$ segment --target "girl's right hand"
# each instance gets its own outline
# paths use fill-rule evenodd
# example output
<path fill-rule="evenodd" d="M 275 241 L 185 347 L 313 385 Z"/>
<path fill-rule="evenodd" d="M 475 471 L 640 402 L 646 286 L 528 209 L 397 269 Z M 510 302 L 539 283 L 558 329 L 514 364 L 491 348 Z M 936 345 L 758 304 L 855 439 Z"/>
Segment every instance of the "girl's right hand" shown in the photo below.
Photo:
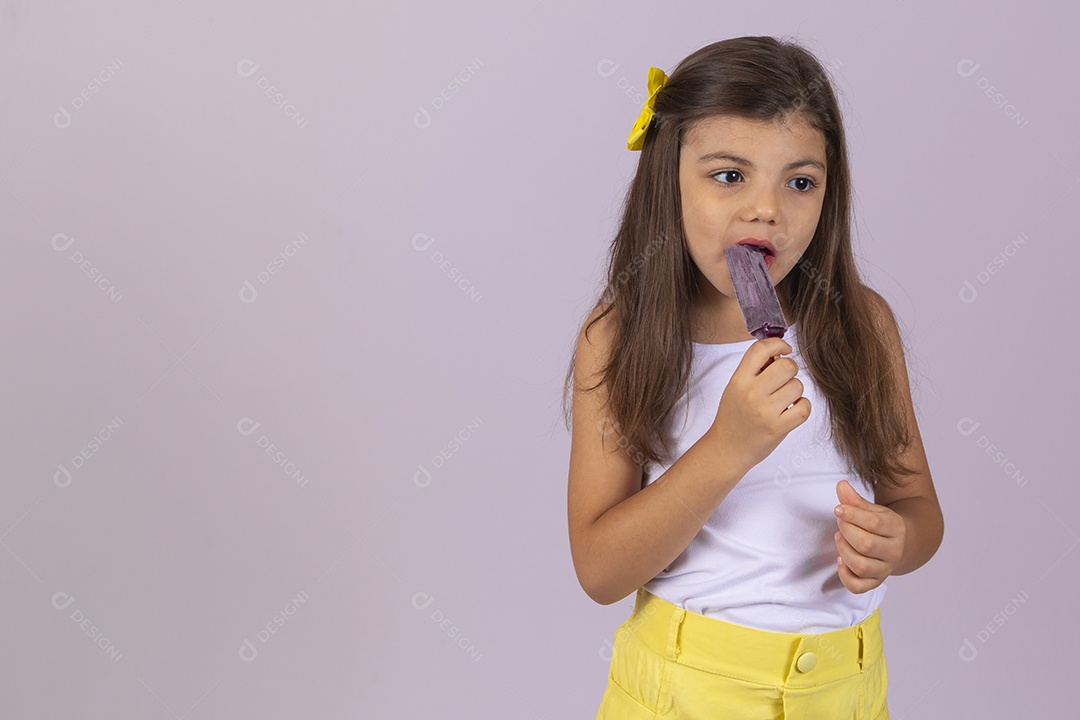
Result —
<path fill-rule="evenodd" d="M 790 431 L 807 420 L 811 411 L 809 399 L 802 397 L 803 385 L 795 376 L 799 368 L 793 359 L 779 356 L 792 352 L 792 347 L 781 338 L 767 338 L 756 342 L 749 347 L 723 393 L 715 419 L 706 434 L 710 442 L 721 443 L 727 456 L 733 459 L 744 473 L 768 457 Z"/>

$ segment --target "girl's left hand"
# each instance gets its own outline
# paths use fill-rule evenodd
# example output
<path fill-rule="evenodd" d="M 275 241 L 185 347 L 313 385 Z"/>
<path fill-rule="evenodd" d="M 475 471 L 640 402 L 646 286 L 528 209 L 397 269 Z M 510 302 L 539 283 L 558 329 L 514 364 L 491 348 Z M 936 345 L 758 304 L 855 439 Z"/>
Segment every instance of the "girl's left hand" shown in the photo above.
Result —
<path fill-rule="evenodd" d="M 838 573 L 842 582 L 852 593 L 861 594 L 878 586 L 891 574 L 902 557 L 906 536 L 906 524 L 902 516 L 887 507 L 869 502 L 857 493 L 846 479 L 837 484 L 837 495 L 841 504 L 834 512 L 837 514 L 839 531 L 835 536 L 838 552 Z"/>

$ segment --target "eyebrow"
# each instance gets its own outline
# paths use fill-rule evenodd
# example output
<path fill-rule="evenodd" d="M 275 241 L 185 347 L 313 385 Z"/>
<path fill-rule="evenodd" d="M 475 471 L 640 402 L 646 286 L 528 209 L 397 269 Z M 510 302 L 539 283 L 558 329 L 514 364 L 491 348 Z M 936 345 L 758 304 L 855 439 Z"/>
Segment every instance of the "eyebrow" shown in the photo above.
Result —
<path fill-rule="evenodd" d="M 745 166 L 754 169 L 755 167 L 751 161 L 736 155 L 726 152 L 716 152 L 702 156 L 698 161 L 699 164 L 705 164 L 717 160 L 728 160 Z M 823 173 L 827 172 L 825 165 L 816 159 L 810 158 L 803 158 L 787 164 L 783 169 L 784 172 L 797 168 L 805 166 L 810 166 L 818 168 Z"/>

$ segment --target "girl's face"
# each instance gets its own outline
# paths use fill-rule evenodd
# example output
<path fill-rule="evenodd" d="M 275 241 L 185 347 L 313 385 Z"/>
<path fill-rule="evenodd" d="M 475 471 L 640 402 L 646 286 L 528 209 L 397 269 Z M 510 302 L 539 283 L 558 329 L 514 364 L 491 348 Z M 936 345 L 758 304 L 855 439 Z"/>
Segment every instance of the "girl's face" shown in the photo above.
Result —
<path fill-rule="evenodd" d="M 680 151 L 679 178 L 684 230 L 690 255 L 696 267 L 700 295 L 695 299 L 694 322 L 703 332 L 694 331 L 712 342 L 733 342 L 750 339 L 724 258 L 724 249 L 751 237 L 764 242 L 775 254 L 767 264 L 774 287 L 796 265 L 814 235 L 822 209 L 827 175 L 824 135 L 796 115 L 781 124 L 726 116 L 704 118 L 689 128 Z"/>

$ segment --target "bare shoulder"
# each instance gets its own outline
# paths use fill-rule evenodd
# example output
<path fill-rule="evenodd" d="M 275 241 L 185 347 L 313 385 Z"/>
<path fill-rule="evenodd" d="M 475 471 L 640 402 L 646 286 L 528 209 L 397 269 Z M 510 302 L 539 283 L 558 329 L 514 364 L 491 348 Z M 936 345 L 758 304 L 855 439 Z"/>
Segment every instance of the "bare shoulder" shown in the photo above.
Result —
<path fill-rule="evenodd" d="M 861 289 L 871 308 L 875 334 L 886 342 L 890 352 L 891 365 L 894 376 L 898 384 L 898 390 L 904 394 L 908 405 L 911 401 L 909 380 L 907 372 L 905 356 L 906 350 L 899 330 L 899 326 L 895 314 L 885 298 L 869 286 L 863 285 Z"/>
<path fill-rule="evenodd" d="M 885 298 L 876 291 L 868 286 L 864 285 L 861 288 L 864 295 L 868 300 L 874 312 L 874 318 L 877 332 L 883 332 L 890 336 L 895 334 L 898 339 L 899 333 L 898 326 L 895 314 Z"/>
<path fill-rule="evenodd" d="M 585 384 L 585 388 L 590 388 L 598 382 L 600 371 L 608 361 L 615 335 L 615 324 L 616 318 L 610 304 L 598 304 L 585 320 L 578 335 L 578 344 L 575 360 L 573 375 L 575 375 L 575 393 L 579 388 L 578 380 Z"/>
<path fill-rule="evenodd" d="M 606 351 L 614 337 L 614 327 L 615 321 L 614 306 L 610 303 L 599 303 L 591 312 L 582 325 L 579 341 L 584 340 L 587 344 Z"/>
<path fill-rule="evenodd" d="M 901 388 L 909 391 L 908 378 L 905 358 L 907 351 L 907 347 L 901 335 L 899 324 L 895 314 L 890 305 L 881 294 L 868 286 L 864 285 L 860 287 L 871 308 L 875 333 L 885 341 L 889 348 L 894 369 L 900 376 Z"/>

